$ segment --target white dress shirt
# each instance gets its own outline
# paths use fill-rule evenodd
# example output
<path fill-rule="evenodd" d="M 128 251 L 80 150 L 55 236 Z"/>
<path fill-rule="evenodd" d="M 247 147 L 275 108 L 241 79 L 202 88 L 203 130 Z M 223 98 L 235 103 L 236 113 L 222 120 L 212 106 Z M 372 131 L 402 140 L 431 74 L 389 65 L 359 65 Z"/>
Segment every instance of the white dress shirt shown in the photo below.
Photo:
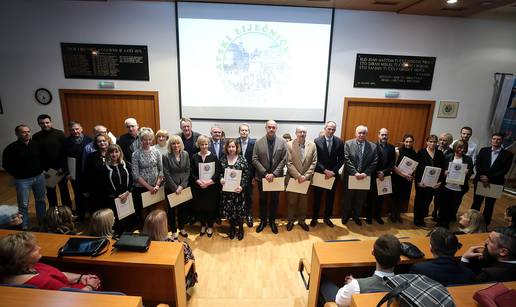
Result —
<path fill-rule="evenodd" d="M 357 279 L 352 279 L 352 281 L 338 290 L 335 300 L 336 304 L 340 307 L 345 307 L 350 306 L 351 300 L 352 295 L 361 293 L 359 284 Z M 394 272 L 385 272 L 376 270 L 373 274 L 382 278 L 387 277 L 394 276 Z"/>

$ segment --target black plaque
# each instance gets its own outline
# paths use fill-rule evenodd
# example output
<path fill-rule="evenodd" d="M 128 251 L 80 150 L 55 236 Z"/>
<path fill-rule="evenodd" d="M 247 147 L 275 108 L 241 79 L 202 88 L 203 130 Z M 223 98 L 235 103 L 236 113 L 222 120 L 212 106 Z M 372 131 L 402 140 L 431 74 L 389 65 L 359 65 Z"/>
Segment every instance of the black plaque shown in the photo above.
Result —
<path fill-rule="evenodd" d="M 61 43 L 62 54 L 65 78 L 84 79 L 103 79 L 132 80 L 149 81 L 148 54 L 147 46 L 131 45 L 82 44 L 70 43 Z"/>
<path fill-rule="evenodd" d="M 436 58 L 432 57 L 405 56 L 395 55 L 364 54 L 357 54 L 354 82 L 354 87 L 369 88 L 413 89 L 418 90 L 430 90 L 431 88 Z"/>

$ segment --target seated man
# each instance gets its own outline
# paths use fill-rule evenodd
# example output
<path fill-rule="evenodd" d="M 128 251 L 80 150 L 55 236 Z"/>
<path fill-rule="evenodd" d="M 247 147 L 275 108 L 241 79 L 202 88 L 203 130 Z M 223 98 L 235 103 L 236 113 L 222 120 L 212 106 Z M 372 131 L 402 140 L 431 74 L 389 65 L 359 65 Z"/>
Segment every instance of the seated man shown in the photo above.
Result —
<path fill-rule="evenodd" d="M 338 306 L 349 306 L 351 301 L 351 296 L 355 294 L 380 291 L 390 291 L 390 288 L 384 283 L 383 277 L 394 276 L 394 268 L 400 260 L 401 250 L 401 244 L 397 237 L 390 234 L 380 236 L 375 242 L 372 253 L 376 260 L 376 270 L 373 276 L 365 278 L 354 279 L 351 275 L 345 277 L 345 285 L 340 289 L 334 284 L 330 282 L 323 282 L 321 285 L 321 293 L 322 297 L 326 302 L 335 300 Z"/>
<path fill-rule="evenodd" d="M 450 284 L 468 284 L 474 281 L 475 275 L 473 271 L 466 267 L 461 263 L 457 263 L 454 259 L 455 254 L 461 246 L 455 234 L 444 228 L 438 227 L 431 232 L 430 239 L 430 249 L 436 260 L 417 263 L 412 266 L 410 273 L 426 275 L 428 277 L 446 286 Z"/>
<path fill-rule="evenodd" d="M 499 282 L 512 281 L 516 280 L 516 229 L 510 228 L 500 227 L 491 232 L 485 242 L 484 246 L 476 246 L 470 247 L 466 253 L 462 257 L 461 261 L 463 262 L 476 273 L 476 282 L 484 282 L 495 281 Z"/>

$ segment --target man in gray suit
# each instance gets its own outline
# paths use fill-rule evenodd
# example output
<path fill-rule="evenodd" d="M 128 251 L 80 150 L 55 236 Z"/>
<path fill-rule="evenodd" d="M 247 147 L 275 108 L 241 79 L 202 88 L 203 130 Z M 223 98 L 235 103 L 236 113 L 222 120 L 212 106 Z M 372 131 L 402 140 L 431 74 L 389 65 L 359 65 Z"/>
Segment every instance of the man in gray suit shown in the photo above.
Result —
<path fill-rule="evenodd" d="M 364 180 L 372 175 L 376 168 L 378 158 L 375 144 L 366 140 L 368 129 L 367 127 L 363 125 L 358 125 L 355 131 L 356 138 L 346 141 L 344 147 L 344 170 L 342 173 L 342 180 L 344 184 L 344 189 L 346 197 L 342 197 L 343 212 L 342 223 L 346 224 L 353 213 L 353 219 L 357 225 L 361 226 L 362 224 L 359 218 L 362 208 L 366 203 L 368 190 L 349 189 L 349 177 L 353 176 L 358 180 Z"/>
<path fill-rule="evenodd" d="M 283 173 L 283 169 L 287 161 L 287 145 L 284 139 L 276 136 L 278 124 L 273 120 L 269 120 L 266 124 L 266 135 L 257 141 L 253 150 L 252 163 L 255 168 L 255 178 L 257 179 L 260 192 L 260 199 L 259 203 L 260 211 L 260 217 L 261 221 L 256 230 L 257 233 L 261 232 L 266 226 L 268 221 L 273 233 L 278 234 L 278 229 L 275 221 L 277 212 L 279 196 L 279 192 L 263 192 L 262 178 L 272 182 L 275 177 L 282 177 Z M 267 210 L 267 198 L 269 198 L 269 210 Z"/>

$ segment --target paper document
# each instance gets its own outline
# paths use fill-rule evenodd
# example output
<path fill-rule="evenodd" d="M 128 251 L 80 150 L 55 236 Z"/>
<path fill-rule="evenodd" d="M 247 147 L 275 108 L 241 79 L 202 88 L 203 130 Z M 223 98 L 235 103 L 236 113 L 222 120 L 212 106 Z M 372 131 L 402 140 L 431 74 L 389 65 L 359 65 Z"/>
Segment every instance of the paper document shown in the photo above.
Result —
<path fill-rule="evenodd" d="M 377 193 L 380 197 L 380 195 L 391 194 L 392 192 L 392 183 L 391 176 L 385 176 L 383 181 L 381 181 L 378 179 L 376 179 L 377 191 Z"/>
<path fill-rule="evenodd" d="M 76 158 L 71 157 L 67 157 L 67 162 L 68 170 L 72 180 L 76 180 Z"/>
<path fill-rule="evenodd" d="M 159 188 L 159 189 L 156 194 L 151 194 L 150 191 L 145 192 L 141 194 L 143 208 L 147 207 L 154 204 L 164 200 L 165 198 L 164 188 L 163 186 Z"/>
<path fill-rule="evenodd" d="M 287 186 L 286 191 L 296 193 L 303 194 L 307 194 L 310 185 L 310 181 L 308 180 L 304 181 L 303 183 L 299 183 L 298 180 L 294 179 L 295 178 L 290 178 Z"/>
<path fill-rule="evenodd" d="M 313 178 L 312 185 L 326 189 L 331 190 L 335 181 L 335 177 L 332 177 L 327 179 L 325 178 L 325 174 L 315 172 L 313 176 Z"/>
<path fill-rule="evenodd" d="M 368 176 L 363 179 L 359 180 L 354 176 L 349 176 L 348 179 L 348 189 L 355 190 L 370 190 L 371 178 L 372 177 Z"/>
<path fill-rule="evenodd" d="M 421 182 L 424 185 L 428 187 L 433 187 L 437 184 L 441 172 L 441 168 L 436 167 L 426 166 L 424 170 Z"/>
<path fill-rule="evenodd" d="M 57 184 L 63 177 L 63 175 L 57 175 L 58 170 L 56 170 L 51 168 L 45 173 L 50 177 L 46 177 L 46 186 L 51 188 L 55 188 Z"/>
<path fill-rule="evenodd" d="M 121 198 L 116 198 L 115 201 L 116 213 L 118 217 L 119 221 L 126 217 L 134 213 L 135 213 L 134 205 L 132 195 L 130 192 L 125 202 L 122 202 Z"/>
<path fill-rule="evenodd" d="M 212 178 L 215 172 L 215 162 L 212 162 L 208 163 L 199 163 L 198 168 L 199 166 L 199 179 L 202 180 L 208 180 Z"/>
<path fill-rule="evenodd" d="M 501 197 L 503 193 L 503 185 L 491 184 L 488 185 L 488 187 L 484 187 L 484 186 L 480 180 L 477 184 L 477 188 L 475 194 L 483 196 L 497 199 L 501 198 Z"/>
<path fill-rule="evenodd" d="M 404 156 L 397 167 L 403 174 L 408 175 L 412 175 L 416 168 L 417 168 L 418 162 L 406 156 Z"/>
<path fill-rule="evenodd" d="M 193 198 L 190 186 L 182 190 L 180 194 L 172 193 L 167 196 L 168 198 L 170 207 L 172 208 L 176 206 L 189 200 L 193 199 Z"/>
<path fill-rule="evenodd" d="M 284 191 L 285 189 L 285 177 L 275 177 L 272 182 L 268 182 L 264 177 L 262 180 L 263 191 Z"/>
<path fill-rule="evenodd" d="M 446 178 L 446 183 L 462 185 L 464 184 L 465 179 L 467 171 L 467 164 L 459 163 L 451 163 L 450 161 L 448 169 L 448 174 Z"/>
<path fill-rule="evenodd" d="M 226 168 L 225 171 L 224 176 L 224 180 L 225 182 L 222 190 L 226 192 L 232 192 L 234 193 L 236 189 L 240 186 L 241 182 L 242 171 L 229 168 Z"/>

